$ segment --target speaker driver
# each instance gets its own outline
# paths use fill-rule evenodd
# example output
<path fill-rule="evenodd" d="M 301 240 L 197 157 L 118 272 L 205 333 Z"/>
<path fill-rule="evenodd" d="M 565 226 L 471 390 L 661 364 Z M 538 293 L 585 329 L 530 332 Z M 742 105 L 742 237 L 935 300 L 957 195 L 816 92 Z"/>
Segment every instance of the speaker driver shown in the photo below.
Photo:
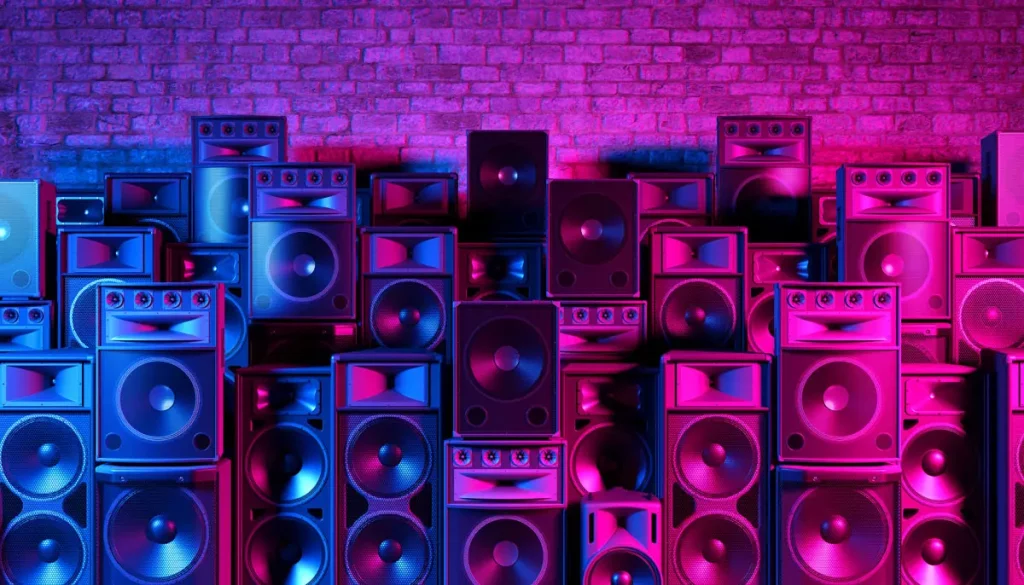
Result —
<path fill-rule="evenodd" d="M 309 229 L 292 229 L 278 236 L 270 245 L 267 254 L 265 267 L 269 283 L 278 294 L 289 300 L 300 302 L 308 302 L 316 300 L 327 294 L 335 284 L 339 275 L 340 261 L 336 247 L 322 235 Z"/>
<path fill-rule="evenodd" d="M 962 522 L 951 517 L 942 517 L 927 519 L 915 525 L 904 537 L 900 552 L 902 571 L 907 582 L 916 585 L 966 585 L 974 582 L 981 566 L 981 552 L 980 545 L 972 530 Z"/>
<path fill-rule="evenodd" d="M 1002 279 L 993 279 L 980 281 L 966 293 L 962 302 L 959 316 L 961 329 L 970 344 L 979 349 L 983 348 L 1000 349 L 1017 347 L 1024 344 L 1024 288 L 1013 282 Z"/>
<path fill-rule="evenodd" d="M 260 585 L 312 585 L 320 581 L 327 569 L 328 547 L 323 535 L 310 521 L 292 514 L 270 516 L 254 528 L 248 543 L 246 555 L 246 565 L 253 580 Z"/>
<path fill-rule="evenodd" d="M 488 151 L 481 163 L 479 171 L 479 180 L 481 185 L 487 192 L 488 197 L 495 197 L 512 199 L 531 198 L 538 179 L 538 172 L 535 164 L 529 155 L 514 145 L 501 145 Z"/>
<path fill-rule="evenodd" d="M 548 551 L 543 537 L 538 529 L 521 518 L 509 516 L 495 516 L 481 522 L 469 535 L 463 553 L 463 563 L 473 585 L 535 585 L 546 573 L 548 565 Z"/>
<path fill-rule="evenodd" d="M 978 455 L 968 444 L 966 435 L 960 430 L 950 426 L 934 426 L 917 432 L 903 448 L 901 463 L 905 485 L 915 498 L 922 501 L 944 504 L 955 502 L 967 496 L 979 475 Z"/>
<path fill-rule="evenodd" d="M 878 416 L 880 403 L 879 386 L 874 377 L 866 367 L 857 362 L 846 359 L 824 359 L 806 373 L 800 383 L 798 393 L 800 398 L 798 411 L 805 425 L 816 433 L 834 440 L 851 440 L 866 432 Z"/>
<path fill-rule="evenodd" d="M 84 571 L 86 558 L 86 546 L 78 531 L 66 518 L 50 512 L 37 512 L 16 518 L 7 528 L 0 547 L 4 581 L 16 585 L 69 585 L 78 581 Z"/>
<path fill-rule="evenodd" d="M 568 255 L 579 262 L 590 265 L 598 265 L 606 263 L 613 259 L 624 247 L 626 235 L 626 219 L 617 205 L 609 198 L 599 194 L 590 193 L 579 195 L 566 205 L 558 222 L 560 240 Z"/>
<path fill-rule="evenodd" d="M 247 332 L 248 326 L 245 312 L 239 303 L 233 295 L 225 295 L 225 312 L 224 340 L 225 352 L 225 359 L 231 359 L 246 347 Z"/>
<path fill-rule="evenodd" d="M 623 548 L 610 550 L 592 562 L 583 580 L 584 585 L 626 584 L 635 585 L 660 585 L 657 569 L 650 559 L 633 550 Z"/>
<path fill-rule="evenodd" d="M 865 247 L 860 259 L 861 272 L 866 282 L 895 282 L 901 285 L 900 292 L 903 298 L 913 297 L 929 280 L 931 275 L 931 254 L 920 239 L 902 232 L 890 231 L 878 235 Z"/>
<path fill-rule="evenodd" d="M 884 560 L 891 545 L 891 527 L 889 513 L 868 493 L 858 489 L 842 487 L 812 488 L 801 496 L 795 505 L 786 530 L 795 559 L 804 571 L 817 580 L 829 582 L 857 582 L 871 574 Z"/>
<path fill-rule="evenodd" d="M 364 493 L 377 498 L 395 498 L 410 493 L 425 482 L 430 469 L 432 456 L 427 439 L 420 427 L 407 418 L 396 416 L 377 416 L 366 420 L 352 432 L 346 452 L 346 467 L 355 486 Z"/>
<path fill-rule="evenodd" d="M 749 340 L 753 351 L 771 354 L 775 353 L 774 295 L 768 294 L 758 298 L 748 313 Z"/>
<path fill-rule="evenodd" d="M 424 583 L 431 564 L 432 553 L 429 541 L 422 527 L 414 520 L 406 515 L 395 513 L 382 513 L 362 519 L 352 530 L 345 548 L 346 565 L 353 582 L 359 585 L 419 585 Z"/>
<path fill-rule="evenodd" d="M 435 291 L 424 283 L 416 280 L 397 280 L 386 285 L 372 300 L 370 311 L 370 327 L 374 338 L 381 346 L 393 348 L 430 348 L 437 344 L 444 330 L 446 321 L 446 303 Z"/>
<path fill-rule="evenodd" d="M 739 422 L 724 416 L 709 416 L 695 421 L 684 430 L 676 445 L 676 473 L 689 490 L 707 498 L 722 498 L 736 495 L 743 491 L 753 482 L 759 467 L 759 451 L 757 441 Z"/>
<path fill-rule="evenodd" d="M 650 449 L 642 436 L 632 430 L 616 424 L 608 423 L 592 427 L 579 437 L 572 455 L 573 480 L 584 493 L 593 493 L 620 487 L 629 490 L 643 490 L 648 483 L 652 466 Z"/>
<path fill-rule="evenodd" d="M 209 522 L 201 502 L 190 490 L 172 487 L 154 487 L 127 491 L 121 494 L 113 504 L 104 527 L 105 544 L 108 552 L 118 569 L 134 582 L 141 583 L 175 582 L 184 578 L 194 571 L 207 552 L 210 536 Z"/>
<path fill-rule="evenodd" d="M 513 401 L 521 399 L 532 393 L 548 368 L 548 345 L 538 330 L 526 321 L 510 317 L 498 317 L 477 328 L 468 341 L 466 363 L 474 380 L 485 393 L 497 400 Z"/>
<path fill-rule="evenodd" d="M 38 415 L 23 418 L 10 428 L 0 442 L 0 475 L 5 483 L 19 496 L 37 500 L 61 498 L 77 486 L 85 472 L 85 445 L 82 437 L 66 420 L 55 416 Z"/>
<path fill-rule="evenodd" d="M 248 481 L 260 495 L 269 502 L 281 505 L 294 505 L 306 500 L 316 494 L 326 480 L 328 464 L 323 446 L 310 431 L 296 424 L 281 423 L 261 431 L 253 440 L 248 452 L 246 464 Z"/>
<path fill-rule="evenodd" d="M 71 335 L 76 343 L 83 348 L 94 348 L 97 343 L 96 335 L 97 331 L 98 300 L 98 287 L 105 285 L 114 285 L 125 284 L 124 280 L 113 278 L 102 278 L 89 283 L 75 294 L 68 309 L 68 325 Z"/>
<path fill-rule="evenodd" d="M 684 527 L 677 544 L 675 557 L 679 571 L 685 582 L 700 585 L 748 584 L 760 564 L 760 548 L 756 536 L 742 519 L 723 514 L 698 515 Z"/>
<path fill-rule="evenodd" d="M 723 347 L 729 342 L 735 331 L 737 318 L 735 305 L 728 293 L 716 283 L 701 279 L 691 279 L 677 284 L 670 290 L 663 303 L 661 318 L 666 339 L 670 344 L 703 347 Z"/>
<path fill-rule="evenodd" d="M 191 428 L 199 415 L 201 399 L 198 380 L 181 362 L 166 358 L 148 358 L 138 362 L 122 375 L 116 389 L 117 413 L 124 426 L 137 436 L 152 441 L 167 441 L 182 435 Z"/>
<path fill-rule="evenodd" d="M 777 173 L 794 172 L 787 169 L 766 169 L 764 173 L 753 175 L 737 187 L 735 198 L 730 209 L 730 224 L 748 226 L 750 241 L 762 241 L 782 226 L 794 224 L 794 218 L 799 217 L 801 209 L 801 200 L 793 191 L 806 189 L 806 185 L 801 181 L 793 184 Z"/>
<path fill-rule="evenodd" d="M 212 181 L 206 199 L 208 216 L 217 229 L 223 233 L 233 236 L 244 236 L 248 233 L 249 207 L 249 190 L 248 167 L 239 168 L 212 168 L 203 171 L 212 175 Z"/>

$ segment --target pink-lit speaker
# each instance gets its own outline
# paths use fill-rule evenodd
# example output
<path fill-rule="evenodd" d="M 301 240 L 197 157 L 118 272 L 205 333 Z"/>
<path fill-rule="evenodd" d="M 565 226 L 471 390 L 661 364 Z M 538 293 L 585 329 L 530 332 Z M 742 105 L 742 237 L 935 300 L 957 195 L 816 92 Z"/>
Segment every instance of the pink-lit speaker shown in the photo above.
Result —
<path fill-rule="evenodd" d="M 836 236 L 837 224 L 837 212 L 836 189 L 814 189 L 811 193 L 811 241 L 815 243 L 826 243 L 834 240 Z"/>
<path fill-rule="evenodd" d="M 952 343 L 952 325 L 948 322 L 933 322 L 929 323 L 901 323 L 901 363 L 906 364 L 937 364 L 952 363 L 953 352 Z"/>
<path fill-rule="evenodd" d="M 458 220 L 458 175 L 454 173 L 373 173 L 370 178 L 372 206 L 371 221 L 372 226 L 407 226 L 454 225 Z"/>
<path fill-rule="evenodd" d="M 657 344 L 682 349 L 738 349 L 746 343 L 743 334 L 745 283 L 743 268 L 745 260 L 746 228 L 737 228 L 657 226 L 652 231 L 652 258 L 650 319 L 652 341 Z"/>
<path fill-rule="evenodd" d="M 664 408 L 663 437 L 661 458 L 665 515 L 666 583 L 677 584 L 767 584 L 770 564 L 767 559 L 768 485 L 768 400 L 771 370 L 770 356 L 764 354 L 672 351 L 664 355 L 661 360 Z"/>
<path fill-rule="evenodd" d="M 986 565 L 984 491 L 982 482 L 983 466 L 983 384 L 974 368 L 945 364 L 913 364 L 902 368 L 901 416 L 903 432 L 901 461 L 902 475 L 902 536 L 901 559 L 903 582 L 910 585 L 959 585 L 988 582 L 984 579 Z"/>
<path fill-rule="evenodd" d="M 812 246 L 807 244 L 750 244 L 747 251 L 746 278 L 748 286 L 745 299 L 746 317 L 747 347 L 749 351 L 769 354 L 774 353 L 775 343 L 774 284 L 780 282 L 805 282 L 821 280 L 820 275 L 814 273 L 818 268 Z"/>
<path fill-rule="evenodd" d="M 777 420 L 778 430 L 777 458 L 780 462 L 821 463 L 883 463 L 899 460 L 898 390 L 900 365 L 899 289 L 897 285 L 867 284 L 777 284 L 776 289 Z"/>
<path fill-rule="evenodd" d="M 952 224 L 957 227 L 972 227 L 981 225 L 981 175 L 977 173 L 952 173 L 950 187 L 950 198 L 951 220 Z"/>
<path fill-rule="evenodd" d="M 986 382 L 986 437 L 990 442 L 984 449 L 990 458 L 990 467 L 984 476 L 990 483 L 986 492 L 989 496 L 985 517 L 992 519 L 992 544 L 995 578 L 993 582 L 1003 585 L 1024 585 L 1024 396 L 1022 392 L 1021 375 L 1024 364 L 1024 352 L 1019 350 L 993 351 L 983 352 L 983 369 L 990 373 Z"/>
<path fill-rule="evenodd" d="M 776 468 L 775 503 L 776 583 L 788 585 L 817 585 L 850 584 L 892 585 L 899 583 L 899 492 L 900 470 L 898 465 L 858 467 L 810 467 L 785 465 Z M 945 582 L 928 580 L 929 585 Z"/>
<path fill-rule="evenodd" d="M 844 165 L 837 172 L 839 222 L 838 235 L 840 280 L 851 282 L 888 282 L 901 284 L 901 313 L 905 320 L 937 320 L 950 318 L 950 282 L 949 191 L 950 169 L 948 164 L 930 163 L 901 163 L 885 165 Z"/>
<path fill-rule="evenodd" d="M 633 355 L 642 350 L 646 342 L 647 320 L 647 303 L 643 301 L 586 301 L 568 302 L 558 302 L 559 324 L 558 346 L 561 356 L 595 356 L 621 357 Z"/>
<path fill-rule="evenodd" d="M 981 169 L 982 181 L 982 224 L 986 226 L 1014 227 L 1021 226 L 1024 213 L 1024 202 L 1019 195 L 1024 187 L 1024 166 L 1019 164 L 1021 155 L 1024 151 L 1024 132 L 993 132 L 981 140 L 982 151 Z"/>
<path fill-rule="evenodd" d="M 662 585 L 662 503 L 654 495 L 616 488 L 612 490 L 588 495 L 582 502 L 580 533 L 583 537 L 582 561 L 584 569 L 582 580 L 583 585 L 630 584 Z"/>
<path fill-rule="evenodd" d="M 715 174 L 711 173 L 687 173 L 630 173 L 627 178 L 636 182 L 638 187 L 639 217 L 639 235 L 641 239 L 645 238 L 651 227 L 665 223 L 686 226 L 697 226 L 710 225 L 714 212 Z"/>
<path fill-rule="evenodd" d="M 953 270 L 954 292 L 953 332 L 956 363 L 978 366 L 982 349 L 1010 349 L 1024 346 L 1024 228 L 955 228 L 953 232 L 954 246 Z"/>
<path fill-rule="evenodd" d="M 360 337 L 357 324 L 353 322 L 255 322 L 250 325 L 249 334 L 249 364 L 273 364 L 297 366 L 301 365 L 314 366 L 329 362 L 332 355 L 356 349 L 359 345 Z"/>
<path fill-rule="evenodd" d="M 544 242 L 529 242 L 475 243 L 457 242 L 456 300 L 495 300 L 499 301 L 522 300 L 542 300 L 544 292 L 543 280 L 544 268 Z"/>

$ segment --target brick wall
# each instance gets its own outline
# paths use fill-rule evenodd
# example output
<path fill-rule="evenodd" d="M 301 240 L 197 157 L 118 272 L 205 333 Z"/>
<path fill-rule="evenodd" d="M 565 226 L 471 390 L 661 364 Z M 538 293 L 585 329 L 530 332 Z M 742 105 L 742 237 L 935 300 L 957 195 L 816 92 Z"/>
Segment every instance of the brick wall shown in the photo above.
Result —
<path fill-rule="evenodd" d="M 352 160 L 365 171 L 396 168 L 465 170 L 465 132 L 469 129 L 547 129 L 551 134 L 553 177 L 621 176 L 629 170 L 713 168 L 715 116 L 722 114 L 793 113 L 813 115 L 815 183 L 831 183 L 836 165 L 849 160 L 948 160 L 976 170 L 980 137 L 995 129 L 1024 129 L 1024 11 L 1015 0 L 724 0 L 676 2 L 653 0 L 131 0 L 7 0 L 0 11 L 0 176 L 43 177 L 71 187 L 94 183 L 108 170 L 188 169 L 190 161 L 187 117 L 202 114 L 288 114 L 291 160 Z"/>

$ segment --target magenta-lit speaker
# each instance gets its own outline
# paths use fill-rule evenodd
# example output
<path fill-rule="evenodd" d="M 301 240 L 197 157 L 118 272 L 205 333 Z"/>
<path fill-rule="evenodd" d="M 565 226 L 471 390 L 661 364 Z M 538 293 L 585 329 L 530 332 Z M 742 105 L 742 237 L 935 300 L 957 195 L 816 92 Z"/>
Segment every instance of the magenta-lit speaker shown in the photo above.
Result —
<path fill-rule="evenodd" d="M 766 354 L 674 351 L 664 355 L 661 361 L 663 414 L 661 430 L 664 439 L 659 452 L 665 513 L 664 531 L 665 571 L 668 584 L 768 584 L 768 475 L 769 464 L 768 405 L 772 359 Z"/>
<path fill-rule="evenodd" d="M 774 284 L 780 282 L 803 282 L 823 280 L 814 272 L 818 269 L 812 246 L 807 244 L 750 244 L 747 249 L 746 268 L 746 277 L 747 287 L 744 305 L 746 309 L 746 319 L 747 349 L 753 352 L 773 354 L 775 346 Z"/>
<path fill-rule="evenodd" d="M 1024 132 L 993 132 L 981 140 L 982 153 L 981 167 L 982 185 L 982 224 L 986 226 L 1013 227 L 1021 226 L 1024 219 L 1024 203 L 1020 199 L 1018 194 L 1024 187 L 1024 168 L 1018 162 L 1024 149 Z"/>
<path fill-rule="evenodd" d="M 105 177 L 107 208 L 107 225 L 142 226 L 153 226 L 162 230 L 165 242 L 186 242 L 190 240 L 191 175 L 187 173 L 107 173 Z"/>
<path fill-rule="evenodd" d="M 561 585 L 566 583 L 564 545 L 565 531 L 565 446 L 563 442 L 467 441 L 448 440 L 445 444 L 445 581 L 448 585 Z"/>
<path fill-rule="evenodd" d="M 824 243 L 835 240 L 836 235 L 838 217 L 836 195 L 836 189 L 814 189 L 811 193 L 811 241 L 815 243 Z"/>
<path fill-rule="evenodd" d="M 987 583 L 985 576 L 988 552 L 985 546 L 986 526 L 984 483 L 984 441 L 983 382 L 973 368 L 946 364 L 915 364 L 902 367 L 901 399 L 902 445 L 902 545 L 900 554 L 903 582 L 912 585 Z"/>
<path fill-rule="evenodd" d="M 544 242 L 471 243 L 457 242 L 457 289 L 456 300 L 496 300 L 500 301 L 521 300 L 542 300 L 544 293 L 543 279 L 544 271 Z"/>
<path fill-rule="evenodd" d="M 52 345 L 53 314 L 53 303 L 49 301 L 0 301 L 0 353 L 50 349 Z"/>
<path fill-rule="evenodd" d="M 900 468 L 896 465 L 853 467 L 817 467 L 784 465 L 776 468 L 774 529 L 776 548 L 776 574 L 773 583 L 803 585 L 849 584 L 894 585 L 900 582 L 899 556 L 900 516 L 899 512 Z M 938 580 L 927 580 L 929 585 L 947 582 Z"/>
<path fill-rule="evenodd" d="M 468 301 L 455 303 L 454 402 L 454 435 L 463 438 L 497 437 L 540 438 L 556 436 L 558 432 L 558 374 L 559 368 L 557 307 L 553 302 L 541 301 L 505 303 L 482 301 Z"/>
<path fill-rule="evenodd" d="M 583 537 L 582 561 L 584 568 L 582 580 L 583 585 L 598 585 L 624 583 L 652 585 L 662 585 L 662 502 L 654 495 L 619 488 L 604 492 L 589 494 L 582 502 L 580 533 Z"/>
<path fill-rule="evenodd" d="M 776 334 L 777 378 L 776 415 L 778 439 L 777 461 L 788 463 L 863 464 L 896 461 L 899 455 L 898 391 L 900 366 L 899 285 L 865 284 L 794 284 L 776 284 Z"/>
<path fill-rule="evenodd" d="M 558 350 L 561 356 L 592 357 L 622 357 L 634 355 L 641 351 L 646 343 L 647 321 L 647 301 L 564 301 L 559 303 L 559 323 Z"/>
<path fill-rule="evenodd" d="M 885 165 L 845 165 L 837 171 L 839 224 L 838 235 L 840 280 L 851 282 L 887 282 L 900 284 L 902 318 L 910 320 L 940 320 L 950 318 L 950 280 L 949 191 L 950 169 L 948 164 L 930 163 L 902 163 Z"/>
<path fill-rule="evenodd" d="M 715 175 L 711 173 L 630 173 L 627 178 L 636 182 L 638 189 L 639 226 L 638 233 L 641 239 L 645 238 L 650 227 L 664 223 L 687 226 L 695 226 L 710 225 L 714 212 Z"/>
<path fill-rule="evenodd" d="M 372 204 L 371 226 L 406 226 L 455 225 L 458 220 L 458 175 L 454 173 L 373 173 L 370 178 Z"/>
<path fill-rule="evenodd" d="M 972 227 L 981 225 L 981 175 L 977 173 L 952 173 L 950 184 L 950 208 L 952 225 L 959 227 Z"/>
<path fill-rule="evenodd" d="M 1024 228 L 957 228 L 953 230 L 954 248 L 953 268 L 954 296 L 953 333 L 955 347 L 955 362 L 964 365 L 980 365 L 980 352 L 984 349 L 1007 349 L 1024 347 Z"/>
<path fill-rule="evenodd" d="M 547 267 L 547 292 L 549 298 L 634 298 L 639 296 L 639 253 L 637 183 L 616 178 L 592 180 L 554 180 L 550 182 L 548 192 Z"/>
<path fill-rule="evenodd" d="M 475 130 L 467 133 L 467 157 L 468 161 L 467 200 L 465 230 L 475 240 L 489 241 L 497 237 L 543 237 L 546 224 L 546 200 L 549 164 L 548 133 L 543 131 Z"/>
<path fill-rule="evenodd" d="M 265 365 L 270 364 L 300 366 L 317 366 L 330 361 L 332 355 L 356 349 L 359 345 L 359 333 L 357 324 L 353 322 L 273 322 L 253 322 L 249 329 L 249 363 Z"/>
<path fill-rule="evenodd" d="M 929 323 L 901 323 L 901 363 L 908 364 L 938 364 L 953 363 L 952 325 L 948 322 L 933 322 Z"/>
<path fill-rule="evenodd" d="M 728 228 L 657 226 L 652 231 L 652 258 L 650 315 L 652 343 L 682 349 L 738 349 L 746 343 L 743 333 L 745 284 L 744 270 L 746 238 L 746 228 Z"/>
<path fill-rule="evenodd" d="M 988 351 L 983 352 L 983 369 L 990 374 L 986 381 L 986 437 L 990 442 L 984 447 L 990 459 L 990 466 L 983 477 L 988 480 L 986 518 L 992 518 L 991 560 L 994 564 L 994 583 L 1010 585 L 1024 585 L 1024 464 L 1024 397 L 1022 393 L 1021 372 L 1024 365 L 1024 352 L 1018 350 Z"/>

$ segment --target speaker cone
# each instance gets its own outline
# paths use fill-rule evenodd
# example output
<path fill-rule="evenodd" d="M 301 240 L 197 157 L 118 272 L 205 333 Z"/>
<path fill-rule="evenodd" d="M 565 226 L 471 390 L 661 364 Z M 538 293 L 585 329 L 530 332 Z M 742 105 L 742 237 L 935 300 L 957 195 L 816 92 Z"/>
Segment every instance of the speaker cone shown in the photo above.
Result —
<path fill-rule="evenodd" d="M 1001 349 L 1018 347 L 1024 344 L 1024 289 L 1016 283 L 1002 279 L 993 279 L 980 281 L 967 292 L 961 304 L 959 317 L 961 330 L 969 343 L 976 349 L 988 348 Z"/>
<path fill-rule="evenodd" d="M 214 226 L 223 233 L 233 236 L 245 236 L 248 232 L 249 208 L 249 190 L 248 167 L 232 168 L 223 168 L 209 169 L 204 172 L 214 175 L 210 179 L 210 185 L 205 198 L 208 207 L 207 213 Z"/>
<path fill-rule="evenodd" d="M 914 525 L 903 539 L 900 555 L 903 573 L 908 582 L 914 585 L 966 585 L 974 582 L 981 565 L 981 552 L 979 543 L 971 529 L 960 521 L 951 517 L 943 516 L 924 520 Z"/>
<path fill-rule="evenodd" d="M 538 330 L 524 320 L 510 317 L 499 317 L 485 323 L 474 332 L 467 345 L 466 358 L 471 375 L 479 387 L 492 398 L 509 401 L 518 400 L 530 394 L 541 379 L 548 367 L 548 345 Z"/>
<path fill-rule="evenodd" d="M 579 437 L 572 454 L 572 467 L 573 479 L 585 494 L 603 491 L 618 487 L 630 490 L 642 490 L 648 482 L 652 467 L 650 449 L 642 436 L 633 430 L 620 425 L 608 423 L 592 427 Z"/>
<path fill-rule="evenodd" d="M 549 552 L 541 534 L 535 527 L 521 518 L 509 516 L 496 516 L 483 521 L 471 533 L 467 540 L 463 554 L 463 562 L 473 585 L 535 585 L 547 572 Z"/>
<path fill-rule="evenodd" d="M 871 425 L 879 413 L 879 387 L 872 374 L 860 363 L 841 359 L 827 359 L 818 363 L 803 376 L 798 391 L 801 417 L 810 429 L 834 440 L 849 440 L 863 434 Z"/>
<path fill-rule="evenodd" d="M 375 340 L 382 346 L 393 348 L 431 348 L 439 342 L 444 331 L 446 320 L 446 303 L 433 289 L 423 282 L 415 280 L 398 280 L 385 285 L 372 300 L 370 311 L 370 327 Z"/>
<path fill-rule="evenodd" d="M 282 505 L 294 505 L 311 497 L 318 492 L 326 479 L 328 466 L 327 457 L 322 444 L 310 431 L 298 425 L 283 423 L 265 429 L 254 438 L 247 454 L 246 468 L 249 482 L 260 495 L 270 502 Z"/>
<path fill-rule="evenodd" d="M 383 513 L 365 518 L 354 527 L 345 548 L 346 564 L 354 583 L 361 585 L 419 585 L 424 583 L 431 565 L 432 551 L 424 530 L 417 522 L 408 516 L 395 513 Z"/>
<path fill-rule="evenodd" d="M 676 445 L 677 475 L 690 491 L 707 498 L 721 498 L 737 495 L 751 484 L 759 468 L 759 448 L 756 440 L 740 421 L 723 416 L 709 416 L 695 421 L 684 430 Z"/>
<path fill-rule="evenodd" d="M 584 585 L 608 585 L 625 583 L 631 585 L 660 585 L 657 568 L 652 561 L 637 551 L 623 548 L 610 550 L 600 556 L 591 563 L 583 580 Z"/>
<path fill-rule="evenodd" d="M 578 194 L 565 207 L 558 221 L 560 241 L 567 254 L 578 262 L 590 265 L 602 265 L 613 259 L 624 247 L 627 233 L 626 220 L 618 206 L 608 196 L 592 193 Z"/>
<path fill-rule="evenodd" d="M 365 420 L 351 435 L 346 454 L 346 467 L 355 486 L 365 493 L 378 498 L 394 498 L 410 493 L 425 482 L 430 469 L 432 454 L 423 430 L 411 420 L 397 416 L 378 416 Z"/>
<path fill-rule="evenodd" d="M 124 492 L 112 505 L 104 527 L 106 547 L 117 567 L 134 581 L 145 583 L 178 581 L 193 572 L 206 554 L 210 537 L 210 527 L 203 505 L 190 490 L 172 487 L 153 487 Z"/>
<path fill-rule="evenodd" d="M 178 437 L 191 429 L 199 414 L 201 403 L 199 384 L 193 374 L 180 361 L 164 358 L 147 358 L 136 363 L 122 375 L 116 390 L 117 411 L 123 425 L 133 433 L 147 440 L 164 441 Z"/>
<path fill-rule="evenodd" d="M 38 218 L 33 222 L 31 218 L 35 215 L 30 209 L 30 205 L 33 200 L 38 200 L 37 194 L 33 193 L 35 186 L 31 187 L 32 191 L 10 185 L 5 185 L 4 192 L 0 194 L 0 206 L 4 211 L 3 216 L 0 220 L 0 265 L 7 265 L 24 254 L 33 245 L 28 242 L 38 239 Z M 34 222 L 36 229 L 32 228 Z"/>
<path fill-rule="evenodd" d="M 530 155 L 519 148 L 514 144 L 506 144 L 491 149 L 487 153 L 481 163 L 478 177 L 481 185 L 487 192 L 487 198 L 505 198 L 514 199 L 532 198 L 538 179 L 537 165 Z"/>
<path fill-rule="evenodd" d="M 237 300 L 231 295 L 225 295 L 224 338 L 225 359 L 231 359 L 241 351 L 246 348 L 247 332 L 248 327 L 245 312 Z"/>
<path fill-rule="evenodd" d="M 320 582 L 327 569 L 329 554 L 325 538 L 311 522 L 298 516 L 288 514 L 270 517 L 254 528 L 249 541 L 245 561 L 250 575 L 258 585 L 312 585 Z"/>
<path fill-rule="evenodd" d="M 734 200 L 730 208 L 730 224 L 748 226 L 750 241 L 762 241 L 771 240 L 770 235 L 778 233 L 780 227 L 792 225 L 800 213 L 802 205 L 809 205 L 796 194 L 806 190 L 806 176 L 794 169 L 785 168 L 781 169 L 767 169 L 752 176 L 737 187 Z"/>
<path fill-rule="evenodd" d="M 686 582 L 695 585 L 747 585 L 760 563 L 760 546 L 756 536 L 742 519 L 723 514 L 704 514 L 696 517 L 684 527 L 677 543 L 675 555 L 679 571 Z"/>
<path fill-rule="evenodd" d="M 860 259 L 861 272 L 866 282 L 894 282 L 901 284 L 900 293 L 903 298 L 913 297 L 929 280 L 931 273 L 931 255 L 922 241 L 914 236 L 901 232 L 891 231 L 880 234 L 871 240 L 864 250 Z"/>
<path fill-rule="evenodd" d="M 733 336 L 736 326 L 736 306 L 729 294 L 719 285 L 711 281 L 699 279 L 692 279 L 681 282 L 673 287 L 665 297 L 660 316 L 666 340 L 672 345 L 691 347 L 724 347 Z"/>
<path fill-rule="evenodd" d="M 98 287 L 105 285 L 125 284 L 124 280 L 112 278 L 103 278 L 91 282 L 78 291 L 72 299 L 68 309 L 69 333 L 78 346 L 85 348 L 95 348 L 97 341 L 96 336 L 97 330 L 98 300 Z"/>
<path fill-rule="evenodd" d="M 817 580 L 829 582 L 856 582 L 866 577 L 880 565 L 892 545 L 889 513 L 869 493 L 853 488 L 829 487 L 810 489 L 802 495 L 795 505 L 786 531 L 795 559 L 804 571 Z"/>
<path fill-rule="evenodd" d="M 16 423 L 7 431 L 0 444 L 0 469 L 4 481 L 16 494 L 33 499 L 56 499 L 70 492 L 80 481 L 85 471 L 85 449 L 83 438 L 65 419 L 54 416 L 39 415 L 25 417 Z"/>
<path fill-rule="evenodd" d="M 748 338 L 750 342 L 752 351 L 771 354 L 775 354 L 775 347 L 774 298 L 774 294 L 764 294 L 753 301 L 753 305 L 748 314 Z"/>
<path fill-rule="evenodd" d="M 321 298 L 331 290 L 338 278 L 340 269 L 340 261 L 336 247 L 321 234 L 308 229 L 293 229 L 277 237 L 269 247 L 266 258 L 266 272 L 270 284 L 277 293 L 289 300 L 300 302 L 309 302 Z"/>
<path fill-rule="evenodd" d="M 916 499 L 926 502 L 945 504 L 962 499 L 970 492 L 978 476 L 978 462 L 981 454 L 970 447 L 966 435 L 956 427 L 936 426 L 919 430 L 904 446 L 901 461 L 905 486 Z"/>
<path fill-rule="evenodd" d="M 5 582 L 15 585 L 67 585 L 77 583 L 83 572 L 87 555 L 86 546 L 78 531 L 66 518 L 50 512 L 38 512 L 17 517 L 8 527 L 3 537 L 0 558 Z"/>

